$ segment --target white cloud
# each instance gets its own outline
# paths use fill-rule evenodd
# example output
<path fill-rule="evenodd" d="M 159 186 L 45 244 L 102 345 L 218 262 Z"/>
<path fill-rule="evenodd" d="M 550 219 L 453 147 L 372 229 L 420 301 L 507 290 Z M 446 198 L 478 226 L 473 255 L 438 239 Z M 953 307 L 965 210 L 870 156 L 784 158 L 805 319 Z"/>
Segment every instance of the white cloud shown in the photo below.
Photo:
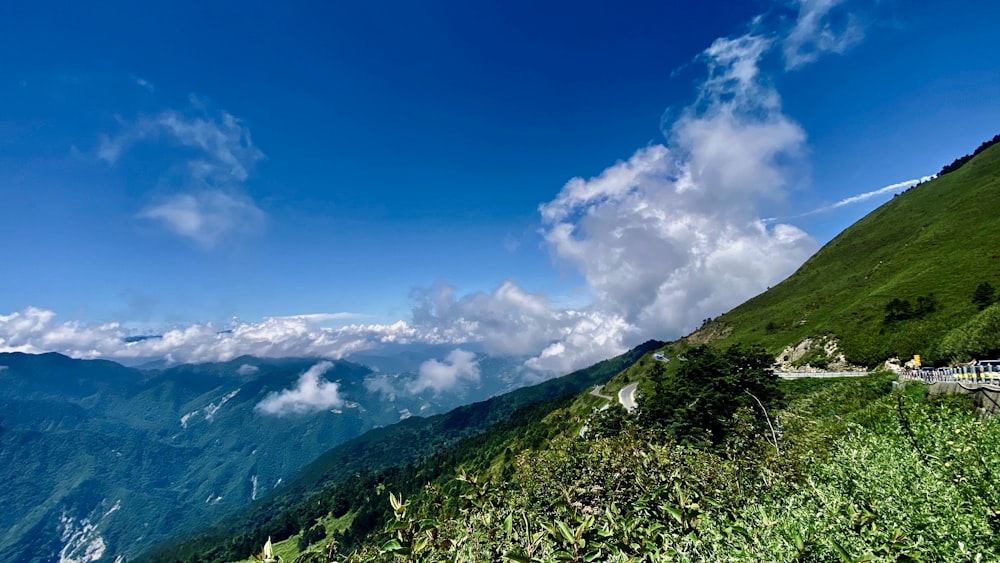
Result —
<path fill-rule="evenodd" d="M 160 221 L 170 230 L 179 235 L 192 239 L 205 248 L 212 248 L 221 237 L 229 233 L 254 232 L 264 223 L 265 215 L 250 198 L 236 194 L 229 194 L 219 191 L 212 190 L 203 192 L 175 194 L 160 204 L 148 207 L 139 213 L 139 217 Z"/>
<path fill-rule="evenodd" d="M 238 321 L 222 326 L 209 323 L 195 324 L 166 330 L 160 337 L 126 341 L 131 334 L 118 323 L 88 325 L 76 321 L 58 322 L 54 311 L 31 307 L 0 317 L 0 351 L 36 353 L 53 351 L 80 358 L 107 358 L 121 360 L 161 357 L 173 362 L 193 362 L 227 361 L 243 355 L 262 357 L 317 357 L 337 359 L 354 352 L 389 343 L 446 342 L 438 331 L 430 330 L 423 332 L 403 321 L 390 324 L 349 325 L 336 328 L 319 327 L 301 318 L 277 317 L 266 318 L 259 322 Z"/>
<path fill-rule="evenodd" d="M 253 144 L 249 130 L 239 119 L 224 111 L 214 116 L 189 116 L 175 110 L 168 110 L 153 116 L 142 117 L 131 123 L 122 121 L 123 129 L 118 135 L 102 137 L 96 157 L 114 166 L 132 147 L 142 143 L 154 143 L 168 154 L 173 162 L 163 173 L 160 183 L 172 186 L 173 193 L 139 211 L 139 217 L 157 221 L 176 234 L 193 240 L 205 248 L 211 248 L 223 237 L 230 234 L 243 234 L 257 230 L 264 222 L 265 214 L 242 189 L 257 162 L 265 157 Z"/>
<path fill-rule="evenodd" d="M 272 393 L 256 405 L 255 409 L 267 414 L 281 416 L 292 414 L 302 414 L 340 407 L 344 404 L 339 394 L 339 383 L 323 380 L 322 375 L 334 367 L 330 361 L 322 361 L 312 366 L 299 377 L 297 384 L 294 388 Z"/>
<path fill-rule="evenodd" d="M 461 383 L 470 382 L 478 382 L 480 377 L 478 362 L 474 353 L 460 349 L 456 349 L 449 353 L 443 362 L 435 359 L 426 361 L 420 366 L 417 379 L 407 384 L 407 389 L 414 394 L 429 390 L 439 393 L 452 390 Z"/>
<path fill-rule="evenodd" d="M 252 375 L 259 372 L 259 367 L 249 364 L 243 364 L 238 368 L 237 373 L 242 376 Z"/>
<path fill-rule="evenodd" d="M 364 380 L 364 385 L 367 390 L 372 393 L 381 393 L 391 397 L 396 393 L 396 386 L 393 381 L 397 378 L 395 374 L 377 374 L 366 376 Z"/>
<path fill-rule="evenodd" d="M 641 335 L 671 337 L 695 328 L 702 319 L 719 314 L 787 276 L 816 249 L 816 241 L 792 225 L 766 226 L 757 209 L 784 196 L 789 187 L 799 182 L 799 163 L 804 153 L 805 135 L 800 126 L 781 112 L 780 96 L 762 77 L 758 64 L 773 42 L 765 37 L 746 35 L 738 38 L 717 40 L 701 55 L 709 70 L 696 103 L 684 110 L 668 132 L 670 144 L 645 147 L 591 179 L 571 179 L 553 201 L 540 206 L 544 237 L 555 257 L 573 265 L 583 274 L 594 297 L 593 309 L 610 328 L 601 334 L 620 335 L 630 344 Z M 567 352 L 565 340 L 550 346 L 535 362 Z"/>
<path fill-rule="evenodd" d="M 809 216 L 827 212 L 842 207 L 858 203 L 886 194 L 894 192 L 901 189 L 908 188 L 935 178 L 935 174 L 918 178 L 895 183 L 870 191 L 842 199 L 834 203 L 816 208 L 807 212 L 795 216 L 794 218 Z M 766 221 L 776 221 L 773 218 Z"/>
<path fill-rule="evenodd" d="M 553 339 L 568 322 L 567 313 L 552 307 L 544 295 L 526 292 L 512 280 L 502 282 L 492 293 L 477 292 L 456 298 L 456 289 L 443 283 L 415 293 L 417 304 L 413 312 L 414 325 L 427 335 L 433 334 L 441 342 L 457 342 L 471 339 L 482 343 L 488 353 L 502 355 L 525 355 L 534 353 Z"/>
<path fill-rule="evenodd" d="M 134 75 L 130 75 L 130 78 L 140 87 L 151 93 L 155 92 L 155 87 L 150 81 L 140 77 Z"/>
<path fill-rule="evenodd" d="M 348 312 L 336 312 L 334 313 L 314 313 L 276 317 L 277 319 L 300 320 L 310 323 L 321 323 L 335 321 L 341 321 L 360 318 L 364 316 L 360 314 Z"/>
<path fill-rule="evenodd" d="M 841 53 L 861 42 L 864 37 L 864 28 L 855 14 L 846 12 L 842 7 L 848 0 L 796 0 L 793 4 L 798 10 L 798 15 L 792 28 L 785 37 L 782 45 L 786 69 L 795 69 L 813 62 L 826 52 Z"/>
<path fill-rule="evenodd" d="M 184 164 L 195 178 L 205 181 L 226 182 L 233 180 L 240 182 L 245 181 L 256 162 L 264 158 L 264 154 L 253 145 L 249 130 L 238 118 L 224 111 L 213 117 L 189 117 L 176 110 L 168 110 L 152 116 L 142 117 L 132 123 L 122 121 L 124 130 L 116 136 L 103 136 L 97 151 L 98 158 L 113 165 L 134 145 L 144 142 L 154 142 L 170 145 L 177 145 L 189 149 L 195 149 L 195 155 L 187 159 Z"/>

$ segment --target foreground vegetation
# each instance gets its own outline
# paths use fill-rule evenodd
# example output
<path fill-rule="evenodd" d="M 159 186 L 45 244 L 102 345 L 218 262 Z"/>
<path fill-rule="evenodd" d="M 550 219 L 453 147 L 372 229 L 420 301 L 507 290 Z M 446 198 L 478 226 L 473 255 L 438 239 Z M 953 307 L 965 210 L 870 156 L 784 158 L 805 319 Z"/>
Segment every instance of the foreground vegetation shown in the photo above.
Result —
<path fill-rule="evenodd" d="M 300 561 L 845 561 L 994 561 L 1000 559 L 1000 495 L 994 470 L 1000 466 L 1000 420 L 978 416 L 965 397 L 927 396 L 925 386 L 916 383 L 892 392 L 892 376 L 878 375 L 851 380 L 797 382 L 786 386 L 790 400 L 779 416 L 782 428 L 777 446 L 765 439 L 753 413 L 741 407 L 730 420 L 728 439 L 717 445 L 679 445 L 664 427 L 643 427 L 622 412 L 604 410 L 591 421 L 604 430 L 581 438 L 566 432 L 555 437 L 543 448 L 521 450 L 502 470 L 471 473 L 462 468 L 450 483 L 430 482 L 401 496 L 378 484 L 370 492 L 373 502 L 382 502 L 392 515 L 385 527 L 355 549 L 343 550 L 344 535 L 332 533 L 299 556 Z"/>

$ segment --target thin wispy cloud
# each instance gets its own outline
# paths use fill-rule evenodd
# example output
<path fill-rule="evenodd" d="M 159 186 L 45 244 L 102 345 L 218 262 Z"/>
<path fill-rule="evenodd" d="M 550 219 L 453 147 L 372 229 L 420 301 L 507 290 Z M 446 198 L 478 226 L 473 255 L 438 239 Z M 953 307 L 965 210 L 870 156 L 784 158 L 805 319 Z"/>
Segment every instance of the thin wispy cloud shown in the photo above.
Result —
<path fill-rule="evenodd" d="M 102 137 L 96 152 L 97 158 L 111 165 L 117 164 L 131 149 L 140 144 L 150 144 L 159 147 L 168 154 L 179 148 L 183 150 L 163 172 L 159 183 L 172 186 L 172 193 L 159 196 L 159 200 L 146 206 L 136 216 L 155 221 L 177 235 L 188 238 L 207 250 L 227 236 L 257 232 L 264 224 L 265 214 L 245 191 L 243 185 L 249 178 L 257 162 L 264 158 L 264 154 L 254 146 L 248 128 L 237 118 L 224 110 L 211 117 L 204 109 L 198 109 L 193 116 L 174 110 L 167 110 L 152 116 L 143 116 L 132 122 L 121 120 L 122 128 L 117 134 Z"/>
<path fill-rule="evenodd" d="M 854 204 L 863 202 L 874 198 L 909 188 L 921 183 L 934 179 L 937 176 L 931 175 L 929 176 L 924 176 L 918 179 L 913 179 L 895 183 L 873 190 L 845 198 L 831 204 L 825 205 L 800 214 L 782 219 L 774 218 L 765 219 L 766 222 L 771 222 L 805 217 L 825 213 L 840 208 Z"/>
<path fill-rule="evenodd" d="M 147 207 L 138 214 L 140 218 L 158 221 L 168 229 L 176 234 L 193 240 L 204 248 L 211 249 L 223 237 L 232 233 L 252 233 L 258 231 L 264 223 L 266 216 L 249 197 L 215 190 L 201 192 L 174 194 L 161 203 Z"/>
<path fill-rule="evenodd" d="M 848 10 L 853 3 L 848 0 L 797 0 L 794 4 L 798 10 L 798 15 L 792 28 L 784 39 L 782 48 L 786 69 L 796 69 L 816 61 L 824 53 L 842 53 L 864 40 L 865 29 L 856 14 Z"/>
<path fill-rule="evenodd" d="M 365 315 L 349 312 L 337 312 L 333 313 L 314 313 L 276 317 L 277 319 L 300 320 L 310 323 L 320 323 L 334 321 L 342 321 L 363 318 Z"/>
<path fill-rule="evenodd" d="M 149 81 L 143 78 L 134 75 L 130 75 L 130 77 L 136 85 L 151 93 L 155 92 L 155 86 Z"/>

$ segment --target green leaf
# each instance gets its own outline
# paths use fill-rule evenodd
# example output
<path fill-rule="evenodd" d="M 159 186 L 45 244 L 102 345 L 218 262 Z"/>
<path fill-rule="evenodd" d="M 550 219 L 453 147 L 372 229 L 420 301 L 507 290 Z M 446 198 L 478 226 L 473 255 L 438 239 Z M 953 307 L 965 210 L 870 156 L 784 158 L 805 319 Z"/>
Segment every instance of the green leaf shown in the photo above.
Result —
<path fill-rule="evenodd" d="M 683 523 L 683 519 L 681 510 L 676 507 L 670 506 L 664 506 L 665 510 L 679 523 Z"/>
<path fill-rule="evenodd" d="M 508 559 L 517 563 L 529 563 L 531 562 L 530 558 L 523 554 L 511 551 L 513 552 L 509 552 L 504 556 Z"/>
<path fill-rule="evenodd" d="M 796 548 L 801 554 L 805 549 L 804 541 L 800 533 L 796 531 L 793 531 L 793 541 Z"/>
<path fill-rule="evenodd" d="M 738 526 L 734 526 L 730 529 L 734 532 L 742 536 L 746 539 L 751 539 L 751 535 L 745 528 Z"/>
<path fill-rule="evenodd" d="M 848 553 L 846 549 L 835 540 L 831 540 L 831 543 L 834 549 L 842 561 L 846 563 L 855 563 L 855 559 Z"/>
<path fill-rule="evenodd" d="M 565 537 L 566 541 L 570 543 L 574 543 L 575 539 L 574 535 L 569 528 L 566 523 L 560 520 L 556 520 L 556 525 L 560 533 Z"/>
<path fill-rule="evenodd" d="M 432 519 L 424 519 L 420 521 L 419 528 L 420 531 L 425 531 L 440 528 L 440 522 L 436 520 Z"/>
<path fill-rule="evenodd" d="M 381 548 L 381 553 L 395 553 L 403 549 L 403 547 L 399 541 L 395 539 L 393 539 L 384 543 Z"/>

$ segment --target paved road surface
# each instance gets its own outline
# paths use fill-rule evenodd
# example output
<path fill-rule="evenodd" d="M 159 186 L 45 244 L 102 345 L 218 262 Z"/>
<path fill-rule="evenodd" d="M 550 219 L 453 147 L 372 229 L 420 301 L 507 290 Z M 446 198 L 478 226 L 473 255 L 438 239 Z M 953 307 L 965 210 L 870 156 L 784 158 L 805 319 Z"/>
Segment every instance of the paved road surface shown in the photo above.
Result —
<path fill-rule="evenodd" d="M 633 412 L 637 407 L 635 395 L 637 389 L 638 383 L 630 383 L 622 388 L 619 392 L 618 397 L 619 402 L 623 405 L 628 412 Z"/>
<path fill-rule="evenodd" d="M 589 393 L 596 397 L 611 401 L 614 399 L 610 396 L 602 394 L 603 385 L 598 385 Z"/>
<path fill-rule="evenodd" d="M 861 377 L 869 375 L 869 372 L 861 372 L 856 371 L 852 372 L 777 372 L 780 378 L 785 379 L 814 378 L 852 377 Z"/>

